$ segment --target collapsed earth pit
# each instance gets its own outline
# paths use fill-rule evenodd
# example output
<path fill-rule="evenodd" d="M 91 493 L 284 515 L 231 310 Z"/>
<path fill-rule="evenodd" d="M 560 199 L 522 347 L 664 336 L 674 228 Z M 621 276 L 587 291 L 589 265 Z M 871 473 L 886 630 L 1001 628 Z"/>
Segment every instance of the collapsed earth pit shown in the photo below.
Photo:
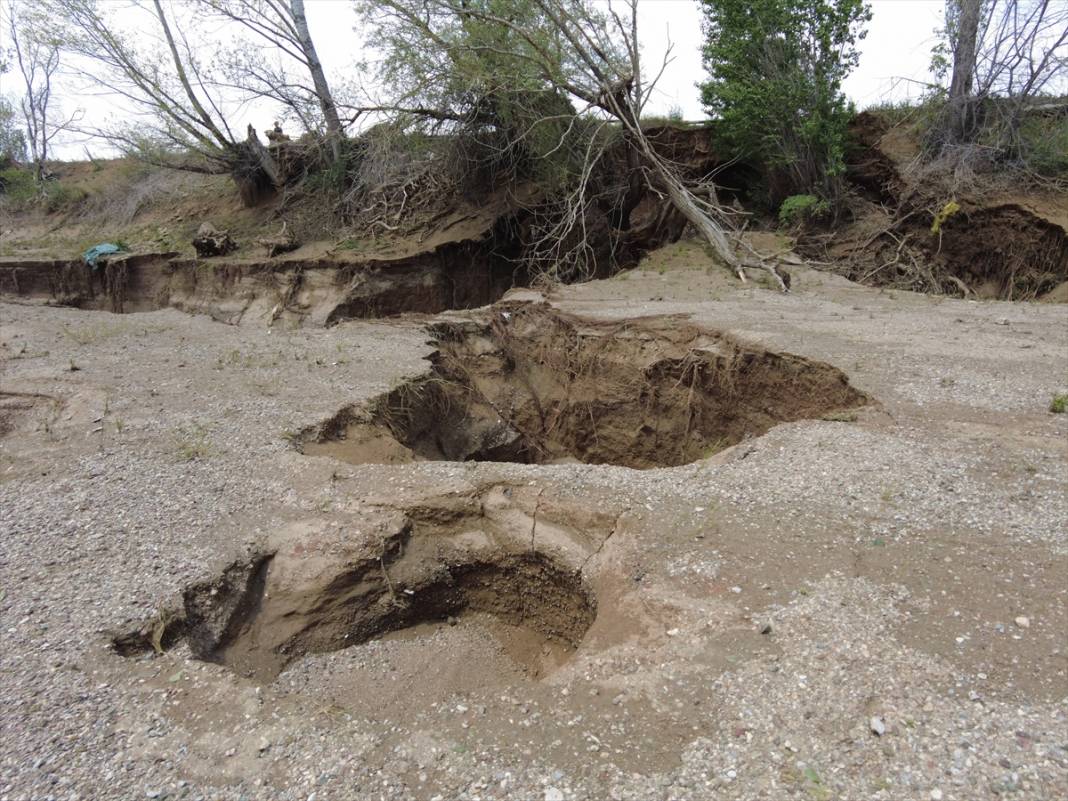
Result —
<path fill-rule="evenodd" d="M 579 646 L 596 615 L 596 600 L 581 571 L 612 533 L 617 519 L 566 504 L 554 504 L 530 487 L 490 486 L 465 494 L 441 496 L 399 512 L 389 508 L 371 508 L 358 529 L 320 521 L 292 525 L 274 535 L 264 550 L 229 565 L 215 578 L 186 588 L 178 605 L 113 638 L 113 646 L 121 655 L 164 651 L 184 638 L 196 658 L 226 665 L 239 675 L 269 683 L 296 658 L 308 653 L 336 651 L 390 635 L 459 626 L 468 638 L 477 630 L 475 642 L 494 643 L 486 664 L 508 665 L 503 674 L 541 678 L 563 663 Z"/>
<path fill-rule="evenodd" d="M 766 431 L 778 423 L 821 416 L 867 404 L 869 398 L 851 386 L 843 373 L 830 365 L 742 344 L 724 334 L 700 329 L 672 316 L 609 323 L 585 320 L 556 311 L 545 304 L 501 303 L 480 320 L 436 322 L 429 327 L 437 349 L 431 356 L 431 372 L 407 382 L 361 406 L 347 407 L 325 423 L 305 431 L 298 446 L 308 455 L 325 455 L 356 464 L 427 460 L 613 464 L 637 468 L 669 467 L 691 462 Z"/>

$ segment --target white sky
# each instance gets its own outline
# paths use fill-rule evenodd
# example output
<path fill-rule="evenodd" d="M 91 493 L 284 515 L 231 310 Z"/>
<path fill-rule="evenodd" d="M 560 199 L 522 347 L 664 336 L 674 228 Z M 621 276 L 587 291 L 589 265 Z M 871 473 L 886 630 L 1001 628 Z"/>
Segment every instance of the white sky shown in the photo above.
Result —
<path fill-rule="evenodd" d="M 910 81 L 926 81 L 934 31 L 941 23 L 945 0 L 869 0 L 873 13 L 866 39 L 862 42 L 859 68 L 846 80 L 845 92 L 861 108 L 890 99 L 897 100 L 920 95 L 922 87 Z M 700 6 L 693 0 L 642 0 L 639 6 L 639 24 L 647 73 L 658 67 L 670 41 L 673 60 L 658 84 L 659 91 L 647 110 L 649 114 L 666 114 L 674 106 L 680 107 L 688 120 L 703 118 L 696 84 L 704 78 L 700 55 L 702 39 Z M 360 42 L 353 30 L 356 19 L 351 0 L 305 0 L 309 24 L 321 58 L 329 74 L 351 74 L 352 66 L 360 58 Z M 61 102 L 65 111 L 84 106 L 88 117 L 99 122 L 122 111 L 118 105 L 100 96 L 87 103 L 85 94 L 62 93 Z M 103 144 L 69 140 L 54 150 L 59 158 L 83 158 L 86 143 L 95 155 L 102 155 Z M 268 108 L 251 107 L 247 119 L 237 120 L 230 127 L 240 132 L 248 121 L 261 131 L 269 126 L 275 114 Z M 10 95 L 19 92 L 16 77 L 9 72 L 1 77 L 0 92 Z M 0 38 L 0 48 L 7 43 Z"/>

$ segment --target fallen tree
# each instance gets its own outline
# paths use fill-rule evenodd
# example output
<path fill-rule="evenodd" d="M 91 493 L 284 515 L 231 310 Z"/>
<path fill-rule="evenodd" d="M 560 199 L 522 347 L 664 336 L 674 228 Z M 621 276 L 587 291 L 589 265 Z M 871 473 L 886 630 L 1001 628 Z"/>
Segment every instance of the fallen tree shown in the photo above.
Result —
<path fill-rule="evenodd" d="M 588 256 L 588 210 L 603 194 L 594 181 L 595 167 L 612 146 L 622 142 L 628 161 L 627 189 L 646 189 L 664 197 L 704 238 L 718 257 L 744 281 L 747 267 L 768 271 L 784 292 L 788 288 L 772 262 L 739 254 L 728 231 L 728 211 L 718 203 L 715 186 L 708 176 L 696 184 L 682 179 L 679 169 L 653 147 L 640 118 L 668 58 L 649 81 L 643 72 L 638 39 L 637 0 L 627 0 L 623 15 L 610 5 L 604 11 L 585 0 L 378 0 L 362 3 L 361 11 L 370 35 L 386 55 L 379 69 L 380 84 L 396 90 L 366 107 L 395 119 L 419 120 L 433 130 L 463 131 L 482 139 L 498 161 L 527 167 L 554 181 L 552 209 L 535 228 L 528 249 L 535 264 L 582 260 Z M 614 196 L 616 225 L 625 230 L 635 201 L 633 190 Z"/>

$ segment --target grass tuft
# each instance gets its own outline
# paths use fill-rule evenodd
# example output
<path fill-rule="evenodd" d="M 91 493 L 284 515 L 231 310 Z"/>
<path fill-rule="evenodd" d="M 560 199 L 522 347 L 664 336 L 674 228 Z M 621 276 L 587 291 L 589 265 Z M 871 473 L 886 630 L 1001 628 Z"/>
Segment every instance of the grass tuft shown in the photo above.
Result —
<path fill-rule="evenodd" d="M 187 427 L 179 427 L 175 432 L 175 439 L 176 453 L 181 461 L 191 461 L 205 459 L 211 455 L 212 449 L 208 434 L 207 425 L 197 423 Z"/>

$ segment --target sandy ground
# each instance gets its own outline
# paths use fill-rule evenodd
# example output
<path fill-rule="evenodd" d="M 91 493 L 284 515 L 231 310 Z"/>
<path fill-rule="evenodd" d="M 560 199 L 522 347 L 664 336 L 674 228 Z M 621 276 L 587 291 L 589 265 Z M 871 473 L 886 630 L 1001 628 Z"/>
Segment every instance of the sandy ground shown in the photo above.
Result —
<path fill-rule="evenodd" d="M 704 268 L 699 250 L 680 244 L 616 279 L 557 290 L 548 300 L 565 311 L 607 319 L 676 312 L 756 344 L 832 363 L 877 401 L 851 422 L 817 420 L 785 424 L 719 455 L 681 467 L 640 471 L 614 466 L 425 463 L 357 466 L 294 451 L 291 435 L 426 369 L 427 339 L 419 319 L 348 323 L 326 330 L 287 331 L 225 325 L 173 311 L 126 315 L 0 304 L 0 617 L 0 799 L 596 799 L 1054 799 L 1068 795 L 1068 416 L 1048 413 L 1051 395 L 1068 389 L 1068 314 L 1064 306 L 967 302 L 861 288 L 829 276 L 798 269 L 792 296 L 736 284 Z M 530 634 L 482 614 L 423 624 L 349 648 L 304 656 L 267 684 L 193 658 L 188 645 L 125 658 L 113 652 L 109 640 L 175 603 L 184 588 L 292 531 L 317 531 L 332 542 L 358 541 L 383 503 L 399 510 L 502 489 L 536 493 L 579 528 L 600 514 L 616 521 L 582 553 L 581 579 L 597 600 L 597 619 L 572 654 L 540 651 Z"/>

